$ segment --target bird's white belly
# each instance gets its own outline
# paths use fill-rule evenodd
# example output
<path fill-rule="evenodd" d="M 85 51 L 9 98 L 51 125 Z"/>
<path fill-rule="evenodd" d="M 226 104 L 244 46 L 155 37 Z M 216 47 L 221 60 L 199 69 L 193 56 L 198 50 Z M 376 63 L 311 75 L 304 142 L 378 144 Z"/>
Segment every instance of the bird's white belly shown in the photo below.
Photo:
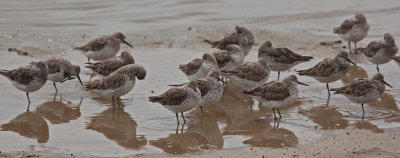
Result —
<path fill-rule="evenodd" d="M 135 80 L 130 80 L 126 82 L 125 83 L 123 86 L 113 89 L 109 89 L 101 91 L 102 95 L 107 96 L 112 96 L 117 97 L 122 96 L 130 92 L 133 88 L 135 84 Z"/>
<path fill-rule="evenodd" d="M 192 97 L 188 98 L 184 101 L 183 102 L 182 104 L 178 105 L 167 105 L 163 106 L 165 107 L 169 110 L 175 113 L 179 113 L 183 112 L 182 113 L 193 109 L 194 108 L 198 105 L 199 105 L 200 101 L 200 95 L 196 96 L 198 97 Z"/>
<path fill-rule="evenodd" d="M 119 49 L 119 47 L 115 47 L 107 46 L 106 47 L 98 51 L 88 51 L 86 56 L 90 58 L 91 59 L 99 61 L 108 59 L 113 57 L 118 53 Z"/>
<path fill-rule="evenodd" d="M 381 95 L 378 90 L 374 90 L 370 91 L 367 95 L 361 96 L 345 95 L 348 99 L 356 103 L 364 104 L 367 103 L 374 101 L 381 97 Z"/>
<path fill-rule="evenodd" d="M 291 94 L 290 96 L 285 98 L 286 99 L 280 100 L 269 100 L 261 99 L 262 105 L 263 106 L 273 108 L 278 108 L 287 106 L 291 104 L 297 99 L 298 93 L 297 91 L 295 94 Z"/>
<path fill-rule="evenodd" d="M 64 80 L 65 78 L 64 79 L 64 74 L 61 72 L 56 72 L 58 73 L 49 74 L 48 76 L 48 80 L 55 82 L 60 82 Z"/>
<path fill-rule="evenodd" d="M 369 61 L 375 64 L 383 64 L 388 62 L 392 59 L 384 53 L 384 49 L 380 49 L 372 58 L 367 58 Z"/>
<path fill-rule="evenodd" d="M 342 78 L 344 74 L 346 74 L 347 71 L 343 72 L 335 72 L 330 75 L 331 76 L 326 77 L 312 76 L 314 78 L 320 82 L 325 83 L 329 83 L 334 82 Z"/>
<path fill-rule="evenodd" d="M 302 62 L 295 62 L 291 64 L 287 63 L 281 63 L 277 62 L 273 59 L 269 58 L 267 58 L 267 61 L 269 66 L 272 71 L 284 71 L 288 70 L 294 66 L 295 66 L 301 63 Z"/>
<path fill-rule="evenodd" d="M 344 40 L 353 42 L 357 42 L 361 40 L 366 37 L 368 33 L 368 29 L 365 29 L 364 25 L 355 25 L 350 31 L 345 34 L 340 34 L 340 37 Z"/>
<path fill-rule="evenodd" d="M 43 87 L 45 83 L 41 83 L 36 80 L 34 80 L 27 85 L 21 84 L 14 81 L 12 81 L 12 84 L 18 89 L 25 92 L 33 92 L 38 90 Z"/>
<path fill-rule="evenodd" d="M 260 86 L 264 84 L 268 81 L 269 75 L 260 81 L 254 81 L 243 79 L 234 75 L 230 75 L 226 77 L 230 79 L 233 81 L 238 84 L 238 85 L 244 89 L 249 89 Z"/>

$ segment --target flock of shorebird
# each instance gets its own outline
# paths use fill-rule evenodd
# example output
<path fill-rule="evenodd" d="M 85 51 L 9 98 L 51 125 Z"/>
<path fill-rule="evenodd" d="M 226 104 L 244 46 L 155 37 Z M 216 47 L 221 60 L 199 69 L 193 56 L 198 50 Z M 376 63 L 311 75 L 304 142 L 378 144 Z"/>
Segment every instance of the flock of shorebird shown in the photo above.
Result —
<path fill-rule="evenodd" d="M 245 62 L 245 57 L 250 51 L 255 41 L 253 35 L 247 28 L 236 26 L 236 31 L 216 41 L 203 39 L 207 43 L 220 50 L 212 53 L 205 53 L 201 58 L 197 58 L 186 64 L 179 65 L 179 69 L 185 74 L 189 82 L 177 85 L 169 85 L 174 87 L 159 95 L 149 97 L 149 101 L 162 104 L 166 108 L 175 113 L 179 124 L 178 114 L 181 113 L 184 123 L 185 119 L 183 113 L 199 106 L 203 113 L 203 106 L 215 104 L 220 100 L 228 79 L 245 89 L 243 92 L 258 101 L 264 106 L 272 108 L 276 120 L 275 108 L 281 119 L 279 108 L 290 105 L 297 99 L 298 93 L 297 84 L 309 86 L 301 82 L 293 74 L 279 81 L 280 71 L 286 71 L 301 63 L 309 61 L 314 57 L 300 55 L 287 48 L 273 47 L 271 41 L 263 42 L 258 51 L 258 60 L 253 62 Z M 309 69 L 297 71 L 299 75 L 310 76 L 325 84 L 330 97 L 330 91 L 344 95 L 350 100 L 356 103 L 360 103 L 364 112 L 363 105 L 379 98 L 385 90 L 384 84 L 391 87 L 384 79 L 383 75 L 379 71 L 378 65 L 394 60 L 400 65 L 400 57 L 395 57 L 398 50 L 393 37 L 389 32 L 384 35 L 384 41 L 373 41 L 364 48 L 357 48 L 356 43 L 367 36 L 369 28 L 366 18 L 362 13 L 356 13 L 355 18 L 347 19 L 338 27 L 334 29 L 334 33 L 338 33 L 343 40 L 348 41 L 350 54 L 352 52 L 350 43 L 354 42 L 354 53 L 361 51 L 369 61 L 377 65 L 378 72 L 370 79 L 364 78 L 355 80 L 349 85 L 339 88 L 329 88 L 329 83 L 334 82 L 342 78 L 349 69 L 350 64 L 356 64 L 348 58 L 348 53 L 343 51 L 338 53 L 334 59 L 325 59 Z M 82 52 L 89 59 L 86 67 L 93 70 L 97 74 L 105 76 L 99 82 L 86 84 L 85 87 L 89 90 L 95 90 L 101 94 L 112 98 L 112 105 L 115 106 L 114 99 L 120 104 L 120 97 L 131 91 L 135 84 L 136 79 L 143 80 L 146 76 L 146 70 L 141 65 L 135 64 L 134 58 L 126 51 L 122 52 L 120 57 L 114 57 L 120 49 L 120 44 L 124 43 L 131 47 L 133 46 L 125 41 L 125 36 L 119 32 L 111 35 L 95 39 L 81 47 L 75 47 L 74 49 Z M 80 67 L 72 64 L 67 60 L 58 57 L 54 57 L 45 61 L 33 62 L 26 66 L 11 70 L 1 70 L 0 74 L 8 78 L 16 88 L 25 91 L 30 104 L 29 93 L 39 90 L 48 80 L 52 81 L 57 92 L 56 82 L 62 82 L 76 78 L 83 84 L 79 76 Z M 267 82 L 272 71 L 278 71 L 278 80 Z M 101 61 L 96 63 L 90 63 L 90 59 Z"/>

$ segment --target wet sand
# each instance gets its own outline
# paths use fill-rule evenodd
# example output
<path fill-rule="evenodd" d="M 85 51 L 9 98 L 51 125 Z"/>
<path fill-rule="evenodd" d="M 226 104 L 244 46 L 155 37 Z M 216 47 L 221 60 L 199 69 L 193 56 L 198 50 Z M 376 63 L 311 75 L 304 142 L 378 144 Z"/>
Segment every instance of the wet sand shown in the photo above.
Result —
<path fill-rule="evenodd" d="M 339 37 L 330 33 L 332 27 L 340 24 L 342 18 L 353 16 L 351 11 L 342 13 L 338 11 L 343 9 L 332 7 L 329 13 L 319 15 L 318 8 L 312 12 L 295 15 L 289 12 L 278 14 L 274 17 L 249 19 L 247 14 L 233 21 L 227 15 L 213 14 L 200 14 L 209 21 L 202 25 L 195 25 L 195 22 L 181 25 L 177 28 L 173 28 L 180 18 L 160 18 L 167 21 L 164 27 L 154 25 L 160 23 L 156 16 L 149 16 L 150 21 L 135 17 L 132 23 L 138 23 L 145 28 L 127 29 L 125 25 L 117 31 L 129 32 L 127 36 L 128 41 L 134 44 L 134 50 L 122 45 L 121 51 L 126 50 L 132 53 L 137 63 L 142 65 L 149 71 L 145 80 L 139 81 L 130 93 L 122 97 L 123 108 L 112 108 L 110 99 L 100 97 L 94 93 L 84 90 L 76 79 L 57 85 L 60 91 L 56 94 L 50 81 L 40 90 L 31 94 L 30 112 L 25 111 L 27 103 L 24 93 L 15 89 L 8 80 L 0 76 L 0 125 L 0 155 L 18 156 L 22 154 L 38 154 L 42 157 L 66 156 L 89 157 L 103 156 L 108 157 L 137 156 L 159 157 L 191 156 L 230 157 L 239 155 L 252 157 L 264 155 L 271 158 L 277 155 L 292 157 L 298 153 L 299 157 L 321 156 L 352 157 L 353 152 L 361 157 L 365 154 L 372 156 L 379 154 L 389 157 L 399 153 L 398 134 L 400 130 L 400 112 L 397 104 L 400 93 L 400 85 L 397 80 L 400 69 L 393 61 L 380 67 L 386 81 L 392 85 L 393 89 L 388 88 L 380 100 L 367 105 L 364 120 L 360 105 L 351 102 L 342 95 L 332 95 L 328 103 L 325 85 L 309 77 L 299 77 L 300 81 L 307 83 L 309 87 L 299 87 L 300 91 L 299 98 L 292 106 L 281 110 L 284 118 L 278 122 L 274 122 L 271 109 L 263 109 L 254 101 L 242 93 L 240 88 L 229 82 L 220 103 L 205 108 L 206 113 L 202 116 L 199 108 L 185 114 L 188 122 L 177 126 L 174 114 L 159 105 L 148 102 L 146 97 L 163 92 L 170 87 L 165 85 L 187 82 L 185 76 L 176 68 L 180 65 L 213 50 L 199 40 L 198 36 L 219 39 L 223 34 L 232 32 L 234 25 L 243 24 L 255 33 L 256 44 L 245 61 L 256 61 L 258 46 L 265 40 L 272 40 L 274 45 L 287 47 L 301 54 L 312 55 L 316 57 L 310 62 L 298 65 L 295 69 L 281 73 L 282 77 L 295 73 L 295 70 L 309 68 L 325 58 L 333 57 L 337 52 L 348 49 L 342 47 L 347 44 L 320 45 L 319 43 L 339 40 Z M 19 26 L 19 22 L 1 21 L 12 26 L 1 29 L 0 43 L 1 69 L 10 69 L 27 64 L 31 61 L 42 60 L 54 55 L 63 57 L 83 67 L 87 59 L 81 54 L 70 49 L 91 39 L 119 27 L 114 25 L 111 30 L 105 29 L 106 24 L 100 24 L 87 18 L 70 17 L 72 21 L 87 21 L 95 27 L 85 34 L 80 26 L 71 26 L 68 31 L 53 34 L 61 28 L 35 25 Z M 375 65 L 371 64 L 361 55 L 350 55 L 351 59 L 357 61 L 357 66 L 352 66 L 348 74 L 341 80 L 331 84 L 330 87 L 338 87 L 349 83 L 355 78 L 372 76 L 376 72 Z M 368 2 L 363 8 L 372 21 L 379 21 L 385 12 L 391 17 L 400 13 L 395 5 L 370 7 Z M 382 32 L 376 30 L 358 45 L 365 46 L 370 40 L 381 39 Z M 398 44 L 400 38 L 398 32 L 394 31 L 395 24 L 386 26 L 381 23 L 374 25 L 392 31 Z M 14 47 L 29 53 L 26 57 L 5 50 L 10 47 Z M 107 4 L 92 7 L 93 12 L 107 12 Z M 82 81 L 89 81 L 90 70 L 82 67 Z M 198 21 L 193 14 L 182 14 L 183 21 L 191 20 Z M 304 31 L 301 27 L 310 28 L 312 23 L 322 30 L 316 31 Z M 23 12 L 30 9 L 2 9 L 0 11 Z M 277 79 L 277 72 L 272 72 L 269 81 Z M 77 6 L 73 6 L 77 13 L 83 14 Z M 195 6 L 188 2 L 180 2 L 184 5 Z M 218 16 L 226 20 L 215 22 Z M 235 6 L 236 1 L 226 4 Z M 350 6 L 360 2 L 355 0 Z M 121 10 L 116 17 L 125 12 Z M 297 22 L 296 18 L 305 19 Z M 299 3 L 295 7 L 302 8 Z M 38 14 L 43 11 L 33 11 Z M 101 78 L 97 76 L 94 80 Z"/>

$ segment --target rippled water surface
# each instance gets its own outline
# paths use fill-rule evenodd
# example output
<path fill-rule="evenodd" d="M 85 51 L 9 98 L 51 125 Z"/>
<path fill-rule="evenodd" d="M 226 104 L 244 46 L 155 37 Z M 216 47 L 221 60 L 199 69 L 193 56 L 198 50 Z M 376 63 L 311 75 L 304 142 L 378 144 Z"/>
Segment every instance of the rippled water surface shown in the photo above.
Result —
<path fill-rule="evenodd" d="M 27 101 L 24 93 L 14 88 L 6 78 L 0 76 L 0 141 L 0 151 L 39 150 L 66 153 L 78 153 L 108 156 L 123 156 L 133 154 L 144 154 L 165 152 L 178 154 L 213 149 L 226 149 L 249 146 L 280 148 L 306 144 L 320 140 L 325 131 L 343 129 L 349 127 L 370 130 L 374 132 L 400 132 L 400 112 L 398 108 L 400 90 L 398 81 L 400 69 L 394 62 L 379 66 L 386 79 L 394 88 L 387 88 L 381 99 L 365 106 L 366 112 L 363 120 L 361 106 L 340 95 L 331 95 L 329 102 L 325 84 L 308 77 L 299 77 L 300 81 L 307 83 L 309 87 L 299 86 L 300 91 L 299 98 L 292 106 L 281 110 L 283 119 L 278 122 L 274 121 L 271 109 L 263 109 L 258 103 L 242 93 L 241 89 L 230 82 L 220 102 L 214 105 L 205 107 L 205 115 L 198 108 L 184 114 L 188 123 L 178 125 L 174 114 L 161 106 L 147 101 L 148 96 L 159 94 L 171 87 L 165 85 L 187 82 L 185 76 L 177 69 L 178 65 L 189 61 L 205 52 L 214 51 L 198 41 L 196 36 L 217 37 L 232 31 L 235 25 L 247 25 L 255 32 L 257 44 L 267 39 L 295 50 L 316 57 L 310 62 L 301 64 L 291 71 L 281 73 L 281 78 L 293 74 L 295 69 L 309 68 L 325 58 L 334 56 L 326 49 L 340 50 L 341 44 L 330 47 L 319 47 L 317 39 L 338 40 L 337 36 L 331 33 L 332 27 L 340 24 L 344 18 L 353 16 L 354 10 L 364 11 L 371 25 L 370 35 L 359 44 L 364 47 L 370 40 L 381 39 L 384 32 L 391 32 L 399 43 L 399 22 L 394 20 L 400 13 L 400 3 L 396 1 L 387 1 L 376 4 L 375 1 L 325 2 L 311 0 L 303 1 L 250 1 L 245 4 L 241 1 L 155 1 L 123 1 L 115 5 L 110 1 L 0 1 L 0 69 L 12 69 L 54 55 L 61 56 L 82 67 L 82 80 L 87 82 L 91 71 L 83 67 L 86 59 L 83 55 L 72 50 L 73 46 L 80 45 L 92 38 L 117 31 L 124 32 L 136 48 L 130 49 L 124 45 L 121 49 L 132 53 L 137 63 L 144 66 L 148 73 L 145 80 L 137 81 L 134 89 L 128 94 L 122 97 L 123 108 L 112 108 L 110 100 L 87 91 L 75 79 L 58 85 L 59 91 L 56 95 L 52 84 L 48 82 L 42 89 L 29 95 L 32 101 L 27 112 Z M 376 72 L 375 65 L 371 64 L 361 55 L 350 55 L 351 59 L 357 61 L 357 66 L 352 66 L 348 73 L 342 80 L 332 83 L 329 87 L 338 87 L 349 83 L 355 78 L 370 77 Z M 23 49 L 31 53 L 27 56 L 21 56 L 5 50 L 10 47 Z M 256 61 L 258 45 L 256 45 L 245 60 Z M 270 81 L 277 78 L 277 73 L 273 72 L 270 77 Z M 188 31 L 188 27 L 193 27 L 193 31 Z"/>

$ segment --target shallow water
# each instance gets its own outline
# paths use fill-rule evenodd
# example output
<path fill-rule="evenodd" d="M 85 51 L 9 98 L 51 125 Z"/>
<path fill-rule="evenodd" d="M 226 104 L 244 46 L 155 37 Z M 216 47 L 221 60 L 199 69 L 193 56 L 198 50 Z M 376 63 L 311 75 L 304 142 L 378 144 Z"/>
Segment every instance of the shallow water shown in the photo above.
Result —
<path fill-rule="evenodd" d="M 157 95 L 171 87 L 165 85 L 186 82 L 186 77 L 176 68 L 181 64 L 212 50 L 202 43 L 198 42 L 197 36 L 216 38 L 232 30 L 234 25 L 241 24 L 248 25 L 255 33 L 257 45 L 268 38 L 278 45 L 284 45 L 300 53 L 316 56 L 311 62 L 300 64 L 291 71 L 281 73 L 281 78 L 293 74 L 295 69 L 309 68 L 326 57 L 332 57 L 340 48 L 341 44 L 330 47 L 318 46 L 319 40 L 338 40 L 337 36 L 331 33 L 332 27 L 340 24 L 345 17 L 351 17 L 353 12 L 344 9 L 352 8 L 365 11 L 370 23 L 374 22 L 369 37 L 360 44 L 366 45 L 369 40 L 380 39 L 385 31 L 392 32 L 396 39 L 400 39 L 397 30 L 399 23 L 391 19 L 400 13 L 398 1 L 375 4 L 374 1 L 354 1 L 347 3 L 333 3 L 310 0 L 305 2 L 289 1 L 294 5 L 286 6 L 286 2 L 274 2 L 252 1 L 245 5 L 238 1 L 145 1 L 129 1 L 113 4 L 108 1 L 59 1 L 53 4 L 46 1 L 1 1 L 0 12 L 2 17 L 0 21 L 0 45 L 1 69 L 10 69 L 54 55 L 61 56 L 83 67 L 86 60 L 83 55 L 71 50 L 72 46 L 79 45 L 94 37 L 116 31 L 126 32 L 129 41 L 135 45 L 135 49 L 121 48 L 131 52 L 137 63 L 143 65 L 149 71 L 145 80 L 137 81 L 134 89 L 128 94 L 122 97 L 123 108 L 112 108 L 109 99 L 99 97 L 94 93 L 85 91 L 76 79 L 58 85 L 59 91 L 57 95 L 50 81 L 40 90 L 30 94 L 32 102 L 27 113 L 27 101 L 24 93 L 15 89 L 4 77 L 0 77 L 0 125 L 0 151 L 36 150 L 65 153 L 77 153 L 106 156 L 124 156 L 133 154 L 168 153 L 183 153 L 201 151 L 209 149 L 227 149 L 248 146 L 257 146 L 277 148 L 308 144 L 322 139 L 324 133 L 328 130 L 336 130 L 350 127 L 370 130 L 374 132 L 400 132 L 400 114 L 398 100 L 400 83 L 396 82 L 400 68 L 393 62 L 379 66 L 386 79 L 394 88 L 388 88 L 380 100 L 365 106 L 366 113 L 363 120 L 361 106 L 351 102 L 342 95 L 332 95 L 328 105 L 325 85 L 309 77 L 299 77 L 300 81 L 307 83 L 309 87 L 299 86 L 300 92 L 299 99 L 291 106 L 281 110 L 283 119 L 278 122 L 274 122 L 271 109 L 264 109 L 247 96 L 241 93 L 241 89 L 230 82 L 218 104 L 204 108 L 206 112 L 203 116 L 198 108 L 185 114 L 186 124 L 177 125 L 175 115 L 160 105 L 147 102 L 148 96 Z M 362 55 L 351 55 L 352 59 L 358 62 L 342 80 L 332 83 L 329 87 L 339 87 L 359 77 L 370 77 L 376 72 L 375 65 L 368 63 Z M 7 47 L 16 47 L 30 52 L 29 56 L 20 56 L 13 52 L 6 52 Z M 254 46 L 246 61 L 256 60 L 258 46 Z M 90 70 L 82 68 L 82 81 L 88 81 Z M 269 81 L 276 79 L 277 72 L 272 72 Z M 189 26 L 194 28 L 190 31 L 186 30 Z"/>

